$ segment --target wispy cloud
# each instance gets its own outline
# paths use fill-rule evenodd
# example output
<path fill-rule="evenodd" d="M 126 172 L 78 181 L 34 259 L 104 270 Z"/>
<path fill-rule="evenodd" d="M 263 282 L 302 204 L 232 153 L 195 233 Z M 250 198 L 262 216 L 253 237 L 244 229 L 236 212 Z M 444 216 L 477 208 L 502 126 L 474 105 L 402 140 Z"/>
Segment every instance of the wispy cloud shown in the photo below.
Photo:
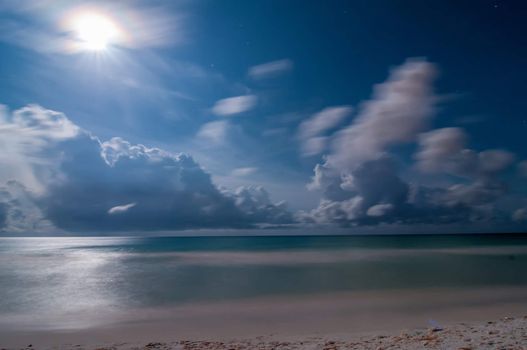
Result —
<path fill-rule="evenodd" d="M 289 59 L 282 59 L 253 66 L 249 68 L 248 73 L 249 77 L 256 80 L 260 80 L 275 77 L 283 74 L 288 72 L 292 70 L 294 66 L 293 61 Z"/>
<path fill-rule="evenodd" d="M 416 156 L 418 168 L 426 172 L 433 173 L 441 172 L 464 177 L 483 177 L 487 178 L 495 174 L 502 172 L 514 162 L 515 158 L 514 154 L 504 150 L 493 149 L 477 152 L 466 147 L 466 143 L 468 138 L 462 128 L 446 128 L 438 129 L 422 134 L 419 139 L 420 148 Z"/>
<path fill-rule="evenodd" d="M 254 167 L 241 167 L 243 168 L 238 168 L 234 169 L 231 173 L 232 176 L 241 177 L 243 177 L 248 176 L 257 172 L 258 168 Z"/>
<path fill-rule="evenodd" d="M 111 215 L 118 214 L 126 212 L 130 209 L 136 206 L 136 204 L 135 202 L 127 204 L 116 206 L 113 207 L 108 210 L 108 214 Z"/>
<path fill-rule="evenodd" d="M 236 115 L 252 110 L 256 106 L 257 102 L 257 97 L 253 95 L 242 95 L 244 96 L 239 96 L 222 99 L 216 102 L 212 108 L 212 112 L 217 115 L 222 116 L 231 116 Z"/>
<path fill-rule="evenodd" d="M 352 106 L 337 106 L 326 108 L 301 123 L 299 127 L 298 134 L 302 144 L 301 143 L 302 154 L 305 156 L 310 156 L 319 154 L 325 150 L 327 141 L 327 137 L 321 135 L 341 124 L 352 112 Z"/>
<path fill-rule="evenodd" d="M 223 120 L 219 121 L 215 121 L 204 124 L 199 130 L 196 136 L 200 139 L 204 140 L 208 142 L 212 142 L 214 144 L 222 144 L 227 139 L 230 125 L 227 121 Z"/>

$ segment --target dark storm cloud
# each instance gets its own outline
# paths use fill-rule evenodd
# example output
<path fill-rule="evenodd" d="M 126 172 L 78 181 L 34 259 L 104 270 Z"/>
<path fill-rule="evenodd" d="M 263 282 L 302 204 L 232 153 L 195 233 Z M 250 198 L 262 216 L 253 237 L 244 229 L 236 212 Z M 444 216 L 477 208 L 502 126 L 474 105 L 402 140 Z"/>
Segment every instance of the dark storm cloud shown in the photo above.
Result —
<path fill-rule="evenodd" d="M 254 190 L 241 190 L 235 193 L 223 193 L 212 183 L 211 178 L 189 155 L 169 153 L 161 149 L 132 144 L 120 138 L 114 138 L 104 143 L 73 125 L 64 115 L 34 106 L 23 114 L 15 112 L 16 116 L 32 123 L 19 121 L 20 127 L 6 120 L 4 124 L 9 126 L 11 133 L 25 135 L 32 147 L 17 147 L 20 153 L 32 161 L 20 164 L 20 169 L 28 174 L 36 185 L 30 191 L 13 185 L 3 191 L 2 210 L 5 229 L 20 231 L 32 227 L 14 223 L 29 221 L 28 211 L 36 215 L 35 211 L 57 228 L 70 231 L 81 231 L 162 230 L 174 230 L 192 228 L 249 227 L 261 223 L 269 224 L 291 222 L 291 217 L 283 204 L 272 205 L 266 192 L 261 188 Z M 53 138 L 53 142 L 41 142 L 42 139 L 49 139 L 49 135 L 62 136 Z M 63 134 L 64 125 L 75 132 Z"/>
<path fill-rule="evenodd" d="M 7 212 L 8 207 L 6 203 L 0 203 L 0 229 L 4 228 L 6 226 L 6 222 Z"/>

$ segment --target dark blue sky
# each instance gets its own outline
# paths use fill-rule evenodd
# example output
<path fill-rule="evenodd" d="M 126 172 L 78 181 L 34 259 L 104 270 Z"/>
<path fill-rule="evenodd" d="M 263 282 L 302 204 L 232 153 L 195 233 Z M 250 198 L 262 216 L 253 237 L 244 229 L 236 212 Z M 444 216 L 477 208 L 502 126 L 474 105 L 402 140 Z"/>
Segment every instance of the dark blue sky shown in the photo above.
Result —
<path fill-rule="evenodd" d="M 24 190 L 5 189 L 0 213 L 5 231 L 23 231 L 33 227 L 13 213 L 25 212 L 47 230 L 128 230 L 141 220 L 140 230 L 281 225 L 296 227 L 333 225 L 347 227 L 453 225 L 467 231 L 490 225 L 498 230 L 523 229 L 527 216 L 527 149 L 524 138 L 527 128 L 527 108 L 524 90 L 527 42 L 526 3 L 519 1 L 122 1 L 0 1 L 0 102 L 6 106 L 0 130 L 5 135 L 0 182 L 16 181 Z M 181 151 L 193 157 L 190 167 L 197 167 L 199 184 L 182 175 L 190 166 L 177 155 Z M 30 205 L 23 209 L 13 205 L 20 191 Z M 91 176 L 82 176 L 72 169 L 85 168 L 88 160 Z M 118 154 L 115 164 L 106 156 L 110 151 Z M 182 215 L 181 201 L 192 202 Z"/>

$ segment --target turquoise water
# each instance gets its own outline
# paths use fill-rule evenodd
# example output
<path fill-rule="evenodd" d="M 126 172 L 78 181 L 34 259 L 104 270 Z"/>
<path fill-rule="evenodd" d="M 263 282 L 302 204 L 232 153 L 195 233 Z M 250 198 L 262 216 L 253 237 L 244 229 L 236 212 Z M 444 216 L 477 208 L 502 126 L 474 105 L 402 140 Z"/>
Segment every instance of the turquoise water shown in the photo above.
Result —
<path fill-rule="evenodd" d="M 267 296 L 286 296 L 322 294 L 331 292 L 426 288 L 431 287 L 482 287 L 527 285 L 527 235 L 438 235 L 434 236 L 331 236 L 257 237 L 210 237 L 116 238 L 110 237 L 86 238 L 0 238 L 0 317 L 35 314 L 45 315 L 156 307 Z"/>

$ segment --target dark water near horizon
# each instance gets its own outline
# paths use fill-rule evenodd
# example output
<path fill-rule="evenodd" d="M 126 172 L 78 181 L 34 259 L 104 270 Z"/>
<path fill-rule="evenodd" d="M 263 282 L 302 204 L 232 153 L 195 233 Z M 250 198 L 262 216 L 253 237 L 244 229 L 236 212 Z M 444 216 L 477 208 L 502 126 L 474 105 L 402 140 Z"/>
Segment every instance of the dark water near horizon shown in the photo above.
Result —
<path fill-rule="evenodd" d="M 518 286 L 527 286 L 527 235 L 498 235 L 342 236 L 198 237 L 110 237 L 0 238 L 0 321 L 14 320 L 21 315 L 57 315 L 84 312 L 96 313 L 111 310 L 150 308 L 205 302 L 245 299 L 254 297 L 312 295 L 346 291 L 413 290 L 424 288 L 476 288 Z"/>

